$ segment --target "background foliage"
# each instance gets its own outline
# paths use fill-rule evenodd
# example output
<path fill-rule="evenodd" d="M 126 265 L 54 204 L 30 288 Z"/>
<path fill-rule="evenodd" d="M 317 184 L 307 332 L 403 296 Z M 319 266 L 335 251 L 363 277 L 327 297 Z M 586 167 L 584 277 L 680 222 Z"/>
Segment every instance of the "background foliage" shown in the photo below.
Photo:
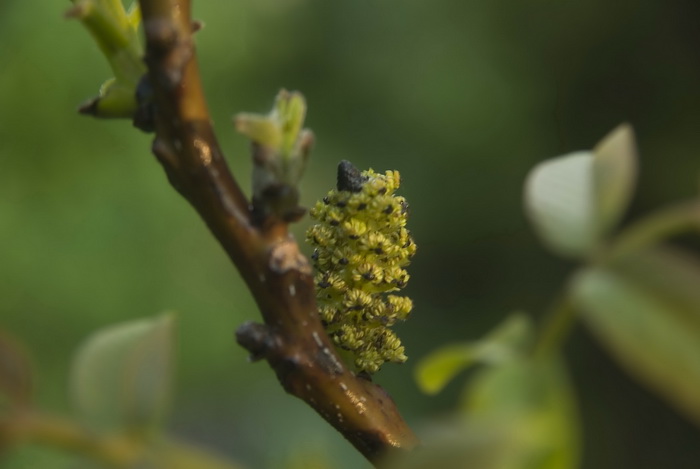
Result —
<path fill-rule="evenodd" d="M 538 160 L 590 146 L 623 119 L 637 130 L 641 174 L 631 216 L 697 193 L 700 139 L 700 61 L 696 53 L 698 5 L 692 2 L 558 2 L 547 0 L 484 2 L 390 0 L 379 2 L 324 2 L 317 0 L 241 0 L 195 3 L 195 15 L 208 25 L 198 36 L 202 72 L 220 137 L 236 175 L 250 173 L 245 140 L 233 132 L 229 117 L 240 110 L 266 110 L 279 87 L 303 90 L 309 104 L 308 124 L 318 137 L 304 186 L 303 202 L 308 207 L 334 183 L 334 167 L 341 158 L 377 170 L 400 169 L 403 193 L 411 204 L 410 228 L 419 246 L 407 292 L 417 304 L 412 320 L 398 328 L 412 360 L 403 366 L 387 366 L 378 376 L 413 424 L 454 408 L 461 381 L 436 398 L 420 394 L 410 373 L 417 359 L 443 343 L 480 337 L 513 309 L 543 312 L 571 265 L 546 253 L 525 222 L 521 200 L 525 174 Z M 176 391 L 169 425 L 174 433 L 205 444 L 254 467 L 275 467 L 304 458 L 327 459 L 360 468 L 367 464 L 304 404 L 284 394 L 267 366 L 250 366 L 232 338 L 236 326 L 259 315 L 237 274 L 191 209 L 173 192 L 148 150 L 151 138 L 132 130 L 127 122 L 90 122 L 73 111 L 110 72 L 80 26 L 60 19 L 69 2 L 36 3 L 7 0 L 0 4 L 0 175 L 0 326 L 28 344 L 38 369 L 38 397 L 45 407 L 68 412 L 67 369 L 78 343 L 98 327 L 167 310 L 178 311 Z M 692 468 L 700 457 L 696 429 L 619 369 L 583 329 L 577 329 L 566 351 L 579 397 L 585 436 L 583 468 Z M 66 456 L 26 447 L 4 463 L 13 468 L 53 467 Z M 308 221 L 296 227 L 299 239 Z"/>

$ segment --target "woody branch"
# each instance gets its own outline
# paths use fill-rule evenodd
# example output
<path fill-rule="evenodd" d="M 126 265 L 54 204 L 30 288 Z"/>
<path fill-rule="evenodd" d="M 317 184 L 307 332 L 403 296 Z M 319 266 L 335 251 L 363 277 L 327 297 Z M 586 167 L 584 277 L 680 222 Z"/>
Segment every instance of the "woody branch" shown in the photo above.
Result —
<path fill-rule="evenodd" d="M 262 314 L 264 324 L 247 323 L 236 332 L 239 343 L 251 352 L 253 358 L 267 360 L 286 391 L 304 400 L 340 432 L 373 463 L 390 450 L 411 449 L 418 442 L 388 394 L 380 387 L 366 379 L 357 376 L 343 364 L 334 350 L 318 316 L 311 267 L 288 232 L 288 219 L 253 209 L 230 172 L 215 137 L 203 93 L 193 43 L 189 0 L 140 0 L 146 41 L 146 61 L 149 81 L 153 91 L 153 114 L 156 137 L 153 143 L 153 151 L 163 166 L 171 183 L 190 203 L 206 223 L 238 269 L 253 294 Z M 276 201 L 253 200 L 255 208 Z M 274 191 L 262 197 L 280 197 Z"/>

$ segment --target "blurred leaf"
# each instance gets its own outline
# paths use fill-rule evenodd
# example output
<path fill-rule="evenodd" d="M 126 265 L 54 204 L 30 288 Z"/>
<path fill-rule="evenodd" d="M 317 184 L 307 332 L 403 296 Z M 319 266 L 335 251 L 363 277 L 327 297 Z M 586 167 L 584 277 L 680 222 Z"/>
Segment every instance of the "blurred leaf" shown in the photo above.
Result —
<path fill-rule="evenodd" d="M 511 434 L 508 462 L 500 467 L 524 469 L 557 469 L 574 468 L 578 466 L 580 448 L 579 431 L 575 407 L 575 400 L 564 367 L 557 357 L 550 356 L 534 360 L 517 360 L 483 371 L 467 389 L 464 402 L 464 410 L 469 418 L 502 424 Z"/>
<path fill-rule="evenodd" d="M 621 124 L 604 138 L 593 150 L 594 158 L 594 174 L 595 192 L 597 203 L 597 223 L 599 232 L 603 233 L 614 226 L 619 220 L 627 208 L 632 197 L 636 180 L 637 166 L 637 154 L 633 129 L 627 124 Z"/>
<path fill-rule="evenodd" d="M 434 394 L 440 391 L 460 372 L 477 363 L 487 363 L 492 364 L 499 363 L 512 359 L 521 353 L 530 344 L 533 333 L 533 327 L 529 317 L 521 313 L 514 313 L 483 339 L 472 343 L 456 344 L 445 346 L 433 352 L 419 362 L 415 370 L 415 378 L 421 390 L 429 394 Z"/>
<path fill-rule="evenodd" d="M 587 151 L 577 152 L 542 162 L 533 168 L 527 178 L 525 186 L 525 204 L 527 213 L 537 233 L 548 247 L 561 255 L 569 257 L 582 257 L 591 251 L 611 227 L 619 220 L 631 198 L 636 176 L 636 154 L 631 126 L 621 125 L 602 140 L 592 152 Z"/>
<path fill-rule="evenodd" d="M 689 257 L 673 251 L 658 248 L 627 257 L 609 267 L 591 267 L 577 276 L 573 285 L 573 295 L 582 309 L 584 320 L 616 358 L 633 374 L 663 396 L 679 409 L 700 423 L 700 266 Z"/>
<path fill-rule="evenodd" d="M 102 429 L 149 428 L 160 423 L 170 389 L 172 360 L 173 316 L 168 314 L 152 320 L 138 320 L 109 327 L 93 334 L 79 350 L 74 361 L 71 377 L 71 389 L 75 403 L 80 414 L 89 425 Z"/>
<path fill-rule="evenodd" d="M 464 421 L 437 424 L 422 433 L 422 445 L 408 453 L 403 453 L 394 455 L 380 466 L 384 469 L 463 469 L 467 468 L 484 469 L 516 469 L 511 466 L 507 466 L 510 456 L 513 440 L 506 427 L 499 425 L 488 424 L 484 422 Z"/>
<path fill-rule="evenodd" d="M 2 408 L 2 402 L 5 397 L 11 405 L 17 405 L 24 406 L 28 404 L 31 398 L 32 390 L 32 367 L 23 347 L 14 339 L 0 331 L 0 411 Z"/>
<path fill-rule="evenodd" d="M 577 152 L 539 163 L 529 174 L 525 186 L 525 202 L 527 213 L 537 233 L 548 247 L 561 255 L 569 257 L 581 257 L 591 250 L 598 241 L 595 218 L 593 153 L 589 152 Z"/>
<path fill-rule="evenodd" d="M 579 432 L 574 399 L 565 372 L 558 358 L 550 356 L 539 360 L 518 359 L 483 370 L 466 390 L 462 422 L 439 425 L 424 433 L 422 447 L 408 455 L 398 455 L 386 466 L 391 469 L 428 469 L 438 467 L 442 469 L 572 469 L 578 467 L 580 449 Z"/>

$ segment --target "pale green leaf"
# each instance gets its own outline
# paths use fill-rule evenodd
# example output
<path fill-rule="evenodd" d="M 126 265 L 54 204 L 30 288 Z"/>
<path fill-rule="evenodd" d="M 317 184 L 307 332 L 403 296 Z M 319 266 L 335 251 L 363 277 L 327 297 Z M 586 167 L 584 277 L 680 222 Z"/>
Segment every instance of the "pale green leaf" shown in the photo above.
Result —
<path fill-rule="evenodd" d="M 398 455 L 385 467 L 393 469 L 466 469 L 574 469 L 578 467 L 580 456 L 580 434 L 574 396 L 559 358 L 551 355 L 535 361 L 525 358 L 514 359 L 496 366 L 483 369 L 466 391 L 462 420 L 436 424 L 423 432 L 421 448 L 406 455 Z"/>
<path fill-rule="evenodd" d="M 306 114 L 306 103 L 302 94 L 298 92 L 287 92 L 284 90 L 278 94 L 275 104 L 275 110 L 280 122 L 283 142 L 280 149 L 282 155 L 285 159 L 289 159 L 292 155 L 295 144 L 299 138 Z"/>
<path fill-rule="evenodd" d="M 247 113 L 239 113 L 234 120 L 235 127 L 238 132 L 246 136 L 256 143 L 265 146 L 272 148 L 278 148 L 281 144 L 283 136 L 279 123 L 268 115 L 263 115 Z"/>
<path fill-rule="evenodd" d="M 509 458 L 498 468 L 529 469 L 572 469 L 578 466 L 580 449 L 580 434 L 575 403 L 570 384 L 560 360 L 556 357 L 548 357 L 535 360 L 516 360 L 483 371 L 466 390 L 464 402 L 464 412 L 471 421 L 502 425 L 510 433 L 510 441 L 506 452 Z"/>
<path fill-rule="evenodd" d="M 627 208 L 632 197 L 636 180 L 637 168 L 637 154 L 633 129 L 627 124 L 622 124 L 607 135 L 593 150 L 594 158 L 594 179 L 597 204 L 597 228 L 599 232 L 604 233 L 614 226 L 619 220 Z"/>
<path fill-rule="evenodd" d="M 460 372 L 474 364 L 478 359 L 478 344 L 454 344 L 441 347 L 437 350 L 432 352 L 418 363 L 415 369 L 415 379 L 422 392 L 429 394 L 435 394 L 439 392 Z"/>
<path fill-rule="evenodd" d="M 518 469 L 510 464 L 514 441 L 508 428 L 503 425 L 496 425 L 492 423 L 467 421 L 452 421 L 434 425 L 422 433 L 422 446 L 409 452 L 399 452 L 381 465 L 383 469 Z"/>
<path fill-rule="evenodd" d="M 636 152 L 632 127 L 623 124 L 614 130 L 597 145 L 592 152 L 587 151 L 577 152 L 542 162 L 529 173 L 525 186 L 525 204 L 527 213 L 537 233 L 545 244 L 556 253 L 568 257 L 583 257 L 590 253 L 622 216 L 632 196 L 636 177 Z"/>
<path fill-rule="evenodd" d="M 594 196 L 594 158 L 592 152 L 577 152 L 568 155 L 545 161 L 535 166 L 528 176 L 525 186 L 525 204 L 527 213 L 538 235 L 549 248 L 561 255 L 569 257 L 581 257 L 590 252 L 599 240 L 596 228 L 596 206 Z"/>
<path fill-rule="evenodd" d="M 575 278 L 572 294 L 582 310 L 584 320 L 622 365 L 638 378 L 664 397 L 673 405 L 700 424 L 700 266 L 689 257 L 667 250 L 655 249 L 627 257 L 611 266 L 588 268 Z"/>
<path fill-rule="evenodd" d="M 86 423 L 93 427 L 103 429 L 120 429 L 126 427 L 150 428 L 159 424 L 166 406 L 170 388 L 173 346 L 173 315 L 164 315 L 152 320 L 139 320 L 112 326 L 97 332 L 87 339 L 76 354 L 71 372 L 70 387 L 77 410 Z"/>
<path fill-rule="evenodd" d="M 511 359 L 519 354 L 529 344 L 532 337 L 533 329 L 530 319 L 526 315 L 519 313 L 514 313 L 482 340 L 470 343 L 447 345 L 433 352 L 419 362 L 415 370 L 415 378 L 422 391 L 429 394 L 434 394 L 440 391 L 460 372 L 477 363 L 498 363 Z"/>

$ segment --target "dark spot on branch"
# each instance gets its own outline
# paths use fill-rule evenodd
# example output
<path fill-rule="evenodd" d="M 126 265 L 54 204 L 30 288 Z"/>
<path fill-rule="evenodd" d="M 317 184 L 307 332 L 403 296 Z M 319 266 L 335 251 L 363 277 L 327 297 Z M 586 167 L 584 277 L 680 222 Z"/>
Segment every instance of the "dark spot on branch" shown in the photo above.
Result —
<path fill-rule="evenodd" d="M 256 361 L 264 358 L 268 355 L 270 350 L 274 345 L 274 339 L 268 326 L 250 321 L 243 324 L 236 330 L 236 339 L 239 344 L 251 353 L 250 357 L 251 361 Z"/>
<path fill-rule="evenodd" d="M 153 100 L 153 89 L 147 75 L 144 75 L 140 80 L 137 86 L 135 95 L 137 104 L 137 108 L 133 118 L 133 125 L 137 128 L 147 133 L 152 133 L 155 129 L 155 106 Z"/>

